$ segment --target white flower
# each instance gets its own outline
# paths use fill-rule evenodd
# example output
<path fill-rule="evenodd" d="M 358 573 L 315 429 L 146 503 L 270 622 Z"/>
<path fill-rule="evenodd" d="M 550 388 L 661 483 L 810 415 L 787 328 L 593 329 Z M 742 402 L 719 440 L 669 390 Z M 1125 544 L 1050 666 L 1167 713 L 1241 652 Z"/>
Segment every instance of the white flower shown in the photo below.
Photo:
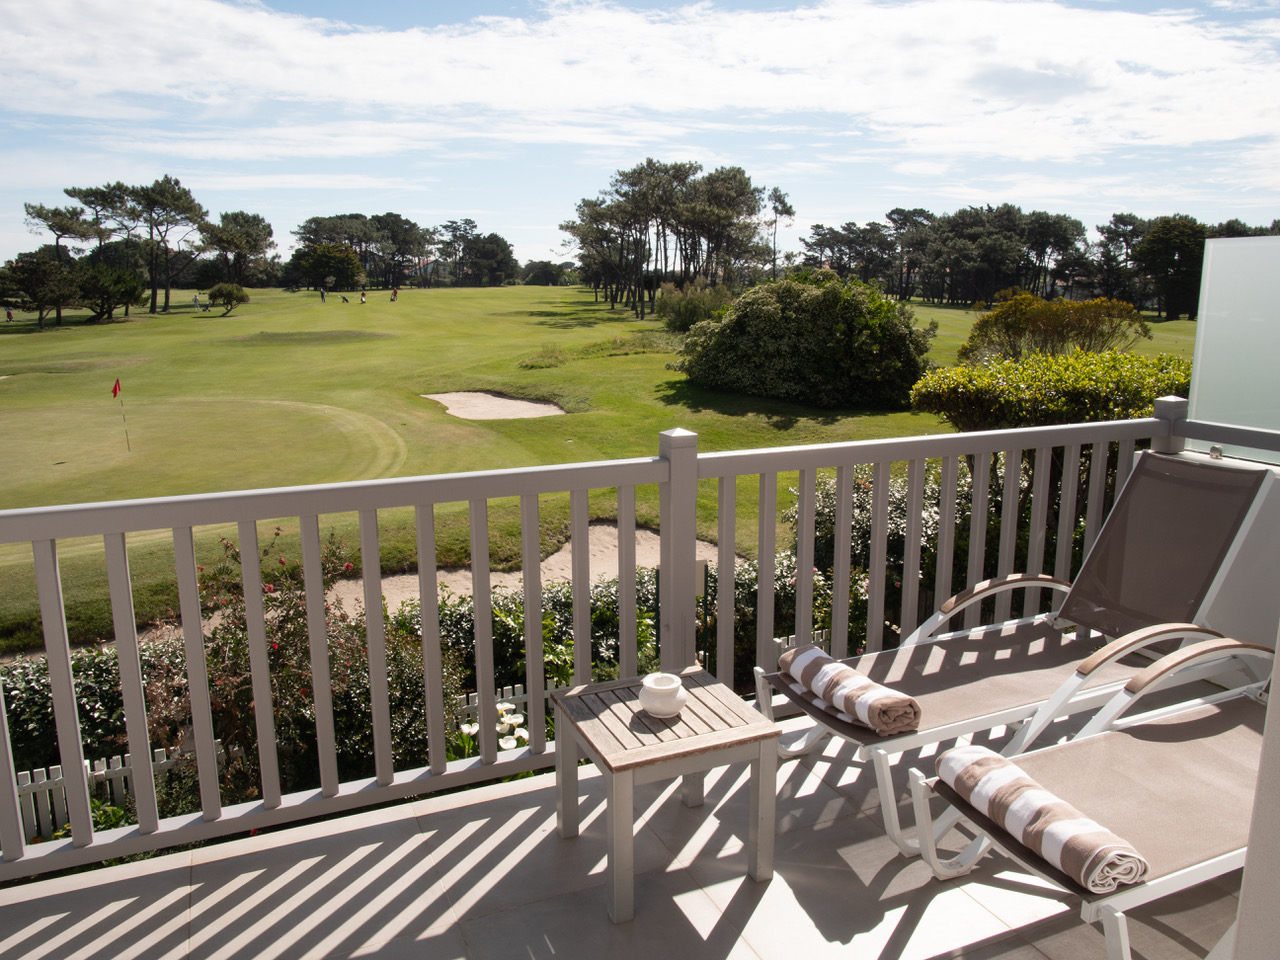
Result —
<path fill-rule="evenodd" d="M 512 712 L 504 715 L 502 718 L 503 722 L 512 726 L 518 726 L 523 723 L 525 719 L 522 714 Z"/>
<path fill-rule="evenodd" d="M 505 722 L 499 722 L 496 727 L 498 734 L 506 734 L 510 732 L 511 728 L 509 724 Z"/>
<path fill-rule="evenodd" d="M 496 705 L 498 713 L 501 715 L 515 710 L 515 705 L 508 702 L 501 702 Z"/>
<path fill-rule="evenodd" d="M 475 737 L 479 731 L 479 723 L 462 723 L 459 728 L 461 733 L 470 737 Z"/>
<path fill-rule="evenodd" d="M 514 732 L 514 736 L 527 742 L 529 738 L 528 731 L 524 728 L 517 728 Z"/>
<path fill-rule="evenodd" d="M 519 745 L 515 736 L 504 736 L 499 741 L 499 746 L 504 750 L 509 750 L 514 749 Z"/>

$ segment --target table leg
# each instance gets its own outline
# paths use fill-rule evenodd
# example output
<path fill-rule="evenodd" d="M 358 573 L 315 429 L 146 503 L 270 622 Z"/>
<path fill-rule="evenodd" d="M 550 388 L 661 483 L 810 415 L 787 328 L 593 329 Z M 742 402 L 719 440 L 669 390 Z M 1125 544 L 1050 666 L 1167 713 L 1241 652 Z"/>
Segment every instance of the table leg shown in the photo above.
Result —
<path fill-rule="evenodd" d="M 682 784 L 683 802 L 685 806 L 691 808 L 701 806 L 704 801 L 704 791 L 706 771 L 699 771 L 691 774 L 685 774 L 682 778 Z"/>
<path fill-rule="evenodd" d="M 631 920 L 634 915 L 634 777 L 631 771 L 612 772 L 604 771 L 607 797 L 606 823 L 608 836 L 607 869 L 607 882 L 610 898 L 610 916 L 615 924 Z"/>
<path fill-rule="evenodd" d="M 558 833 L 564 838 L 576 837 L 579 833 L 578 763 L 579 753 L 575 733 L 560 707 L 555 708 L 556 755 L 555 759 L 556 779 L 556 817 Z"/>
<path fill-rule="evenodd" d="M 761 740 L 759 756 L 751 762 L 751 782 L 749 806 L 748 845 L 748 874 L 756 881 L 769 880 L 773 874 L 774 844 L 775 840 L 777 747 L 775 739 Z"/>

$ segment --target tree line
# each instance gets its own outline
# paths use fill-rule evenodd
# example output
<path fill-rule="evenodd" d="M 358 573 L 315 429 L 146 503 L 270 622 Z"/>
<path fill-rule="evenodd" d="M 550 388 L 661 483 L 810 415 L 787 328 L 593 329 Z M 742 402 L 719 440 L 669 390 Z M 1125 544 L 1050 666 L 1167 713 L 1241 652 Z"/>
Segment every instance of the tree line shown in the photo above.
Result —
<path fill-rule="evenodd" d="M 24 207 L 28 227 L 51 234 L 54 242 L 18 255 L 0 271 L 0 303 L 36 312 L 41 329 L 50 312 L 60 325 L 64 307 L 90 308 L 94 319 L 111 319 L 117 309 L 148 305 L 150 314 L 168 310 L 173 286 L 190 283 L 209 287 L 221 282 L 240 286 L 255 279 L 274 283 L 279 271 L 269 252 L 275 247 L 272 227 L 261 215 L 240 211 L 222 213 L 216 221 L 177 178 L 167 175 L 150 184 L 132 185 L 116 182 L 101 186 L 65 188 L 64 193 L 77 203 L 60 206 L 26 203 Z"/>
<path fill-rule="evenodd" d="M 660 283 L 671 282 L 682 288 L 698 277 L 710 285 L 748 282 L 760 278 L 766 264 L 773 263 L 776 271 L 776 231 L 778 220 L 795 216 L 784 192 L 756 185 L 741 167 L 721 167 L 704 174 L 698 162 L 660 162 L 651 158 L 630 169 L 618 171 L 597 197 L 581 199 L 576 208 L 576 218 L 561 225 L 578 257 L 581 281 L 604 293 L 611 307 L 621 302 L 642 317 L 653 303 Z"/>
<path fill-rule="evenodd" d="M 1108 223 L 1097 225 L 1098 241 L 1089 242 L 1084 224 L 1076 218 L 1042 211 L 1027 211 L 1008 203 L 996 206 L 972 206 L 940 216 L 922 208 L 890 210 L 883 222 L 847 223 L 835 229 L 817 223 L 802 241 L 804 266 L 833 268 L 841 276 L 876 283 L 897 299 L 959 304 L 995 302 L 1000 291 L 1018 289 L 1046 299 L 1062 296 L 1072 299 L 1100 297 L 1128 302 L 1142 309 L 1153 308 L 1170 317 L 1196 317 L 1205 239 L 1280 234 L 1280 219 L 1267 226 L 1249 226 L 1237 218 L 1212 226 L 1182 213 L 1145 219 L 1131 213 L 1114 214 Z"/>
<path fill-rule="evenodd" d="M 451 220 L 441 226 L 424 227 L 397 213 L 311 217 L 292 232 L 300 244 L 286 264 L 274 253 L 273 227 L 261 215 L 244 211 L 224 212 L 215 220 L 178 179 L 167 174 L 150 184 L 130 185 L 119 182 L 98 186 L 65 188 L 68 205 L 23 204 L 29 228 L 53 238 L 35 250 L 19 254 L 0 269 L 0 305 L 36 313 L 40 329 L 50 315 L 60 326 L 64 308 L 86 308 L 93 320 L 113 319 L 116 311 L 147 305 L 150 313 L 168 312 L 173 287 L 286 286 L 352 290 L 371 285 L 390 287 L 412 284 L 489 286 L 531 278 L 533 283 L 558 282 L 572 274 L 572 264 L 533 261 L 522 270 L 507 240 L 495 233 L 482 234 L 473 219 Z"/>
<path fill-rule="evenodd" d="M 424 227 L 397 213 L 367 216 L 359 213 L 311 217 L 292 232 L 301 244 L 283 270 L 282 278 L 286 285 L 334 289 L 355 289 L 369 284 L 389 288 L 416 282 L 422 285 L 495 286 L 520 278 L 521 270 L 508 241 L 496 233 L 482 234 L 472 219 L 451 220 L 442 225 Z"/>

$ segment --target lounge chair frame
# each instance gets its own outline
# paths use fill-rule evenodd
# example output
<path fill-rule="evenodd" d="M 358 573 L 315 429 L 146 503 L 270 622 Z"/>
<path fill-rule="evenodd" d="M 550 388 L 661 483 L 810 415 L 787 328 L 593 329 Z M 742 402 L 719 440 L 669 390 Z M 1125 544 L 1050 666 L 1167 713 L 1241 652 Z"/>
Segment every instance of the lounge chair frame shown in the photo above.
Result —
<path fill-rule="evenodd" d="M 1105 894 L 1093 893 L 1022 846 L 1016 839 L 971 806 L 943 782 L 914 769 L 909 772 L 913 808 L 920 830 L 922 857 L 938 879 L 952 879 L 969 873 L 989 846 L 994 846 L 1026 871 L 1081 899 L 1081 918 L 1088 923 L 1099 922 L 1103 926 L 1109 960 L 1131 960 L 1126 911 L 1243 867 L 1247 848 L 1235 847 L 1179 870 Z M 1120 735 L 1129 728 L 1181 715 L 1203 706 L 1241 700 L 1264 702 L 1275 652 L 1268 648 L 1224 638 L 1202 641 L 1168 655 L 1131 679 L 1070 742 L 1074 743 L 1097 736 Z M 1245 666 L 1243 684 L 1178 702 L 1142 714 L 1129 716 L 1129 711 L 1141 698 L 1166 688 L 1220 674 L 1225 659 Z M 978 834 L 956 857 L 944 858 L 937 849 L 941 826 L 948 830 L 959 821 L 967 824 Z M 935 814 L 930 801 L 937 796 L 950 805 L 941 815 Z M 1235 931 L 1230 930 L 1220 946 L 1228 950 Z M 1262 667 L 1248 667 L 1251 661 Z"/>
<path fill-rule="evenodd" d="M 921 700 L 923 727 L 916 733 L 880 739 L 869 729 L 839 720 L 812 697 L 792 689 L 790 677 L 755 668 L 756 704 L 767 717 L 774 718 L 775 691 L 816 722 L 810 729 L 779 743 L 780 758 L 789 759 L 811 752 L 832 735 L 842 737 L 857 746 L 856 760 L 869 764 L 875 776 L 886 833 L 907 857 L 920 852 L 920 841 L 902 829 L 892 782 L 892 760 L 898 754 L 1005 726 L 1017 729 L 1002 751 L 1008 757 L 1025 751 L 1050 724 L 1062 717 L 1099 709 L 1144 664 L 1133 656 L 1149 650 L 1145 663 L 1176 646 L 1222 636 L 1198 621 L 1220 590 L 1247 531 L 1255 519 L 1274 479 L 1270 470 L 1171 457 L 1149 452 L 1142 453 L 1112 511 L 1123 509 L 1122 497 L 1141 498 L 1146 492 L 1138 486 L 1149 476 L 1158 481 L 1162 474 L 1216 480 L 1216 471 L 1231 471 L 1239 493 L 1230 528 L 1206 564 L 1206 572 L 1184 608 L 1196 614 L 1186 620 L 1163 624 L 1148 611 L 1099 607 L 1099 619 L 1090 619 L 1087 603 L 1073 602 L 1074 585 L 1044 574 L 1014 574 L 979 583 L 950 599 L 896 649 L 926 651 L 933 644 L 964 643 L 1010 630 L 1051 633 L 1075 645 L 1071 662 L 1080 666 L 1050 687 L 1030 692 L 1028 697 L 938 724 L 931 723 L 927 701 L 910 685 L 889 684 Z M 987 626 L 943 633 L 936 630 L 957 614 L 992 597 L 1015 590 L 1046 588 L 1063 596 L 1055 610 Z M 1105 524 L 1081 567 L 1081 577 L 1094 576 L 1091 564 L 1105 566 L 1114 547 Z M 1094 652 L 1094 638 L 1104 639 L 1103 628 L 1121 622 L 1140 625 Z M 886 651 L 844 661 L 855 668 L 895 652 Z M 1067 621 L 1057 611 L 1072 606 L 1075 617 Z M 1127 545 L 1122 531 L 1119 547 Z"/>

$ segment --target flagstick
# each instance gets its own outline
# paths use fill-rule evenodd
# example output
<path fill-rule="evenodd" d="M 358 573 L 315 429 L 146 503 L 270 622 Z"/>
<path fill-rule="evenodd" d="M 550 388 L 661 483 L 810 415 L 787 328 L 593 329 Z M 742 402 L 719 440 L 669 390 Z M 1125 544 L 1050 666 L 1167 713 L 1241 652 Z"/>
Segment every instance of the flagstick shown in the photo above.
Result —
<path fill-rule="evenodd" d="M 127 419 L 125 415 L 123 396 L 120 397 L 120 402 L 122 410 L 122 421 L 124 425 L 124 430 L 126 438 L 127 451 L 131 453 L 131 447 L 127 427 Z"/>

